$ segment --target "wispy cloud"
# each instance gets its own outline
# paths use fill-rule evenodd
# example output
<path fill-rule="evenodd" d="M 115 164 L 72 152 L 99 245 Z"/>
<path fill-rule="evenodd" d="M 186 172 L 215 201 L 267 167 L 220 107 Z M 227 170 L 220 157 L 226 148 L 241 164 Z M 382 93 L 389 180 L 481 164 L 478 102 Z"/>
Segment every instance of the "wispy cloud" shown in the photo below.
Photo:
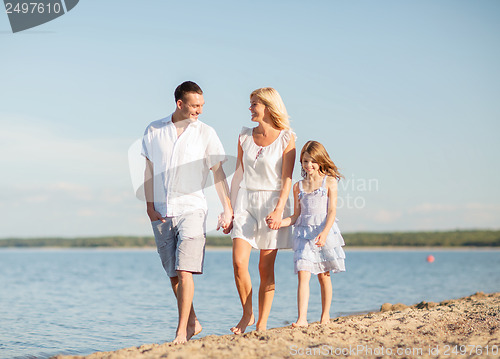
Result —
<path fill-rule="evenodd" d="M 0 165 L 3 169 L 0 179 L 1 192 L 0 215 L 3 220 L 0 229 L 0 238 L 5 236 L 92 235 L 120 233 L 125 234 L 144 233 L 147 229 L 147 222 L 135 218 L 143 215 L 143 204 L 135 198 L 128 170 L 127 152 L 130 141 L 126 139 L 114 138 L 83 138 L 76 133 L 66 133 L 42 120 L 15 115 L 0 114 Z M 28 219 L 33 225 L 26 225 Z"/>
<path fill-rule="evenodd" d="M 433 203 L 424 203 L 413 207 L 408 210 L 409 213 L 426 213 L 445 212 L 449 212 L 465 210 L 470 211 L 500 211 L 500 205 L 496 204 L 488 204 L 476 202 L 470 202 L 472 203 L 455 204 Z"/>
<path fill-rule="evenodd" d="M 2 129 L 0 133 L 0 164 L 5 171 L 0 183 L 25 183 L 29 184 L 50 181 L 65 182 L 69 177 L 73 182 L 78 182 L 78 176 L 86 182 L 90 181 L 94 183 L 108 180 L 120 174 L 127 175 L 126 160 L 127 162 L 126 152 L 130 140 L 117 138 L 85 138 L 75 131 L 73 132 L 63 131 L 49 122 L 16 115 L 0 114 L 0 125 Z"/>
<path fill-rule="evenodd" d="M 392 223 L 397 221 L 401 219 L 403 214 L 399 211 L 394 211 L 382 209 L 377 211 L 376 211 L 373 216 L 375 220 L 376 221 L 382 223 Z"/>

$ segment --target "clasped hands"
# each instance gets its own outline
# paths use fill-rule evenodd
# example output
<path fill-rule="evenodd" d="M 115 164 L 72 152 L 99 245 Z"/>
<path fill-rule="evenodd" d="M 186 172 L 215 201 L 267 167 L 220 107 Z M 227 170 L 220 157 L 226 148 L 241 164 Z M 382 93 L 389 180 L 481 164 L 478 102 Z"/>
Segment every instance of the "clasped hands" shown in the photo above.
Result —
<path fill-rule="evenodd" d="M 269 214 L 265 219 L 266 223 L 270 229 L 277 230 L 282 227 L 281 226 L 282 218 L 282 213 L 276 210 L 275 210 Z"/>
<path fill-rule="evenodd" d="M 269 228 L 272 229 L 276 230 L 280 228 L 281 228 L 282 218 L 282 214 L 281 214 L 275 210 L 275 211 L 271 212 L 266 218 L 266 222 Z M 318 247 L 322 247 L 325 245 L 327 237 L 327 233 L 322 232 L 317 236 L 315 237 L 314 242 Z"/>
<path fill-rule="evenodd" d="M 226 234 L 230 233 L 230 232 L 232 228 L 232 222 L 234 217 L 232 211 L 224 211 L 219 214 L 218 218 L 217 229 L 216 227 L 217 232 L 221 227 L 223 229 L 223 233 Z"/>
<path fill-rule="evenodd" d="M 222 228 L 224 234 L 229 234 L 232 229 L 233 225 L 232 221 L 234 217 L 232 213 L 227 212 L 222 212 L 218 217 L 217 230 Z M 269 228 L 274 230 L 278 230 L 281 226 L 282 218 L 282 214 L 275 210 L 268 215 L 265 220 Z"/>

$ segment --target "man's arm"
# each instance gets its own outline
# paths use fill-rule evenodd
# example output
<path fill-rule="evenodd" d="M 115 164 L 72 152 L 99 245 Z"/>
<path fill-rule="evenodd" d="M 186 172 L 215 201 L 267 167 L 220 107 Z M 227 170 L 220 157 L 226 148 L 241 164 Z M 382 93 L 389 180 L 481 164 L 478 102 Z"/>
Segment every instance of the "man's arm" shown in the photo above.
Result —
<path fill-rule="evenodd" d="M 166 222 L 165 221 L 159 212 L 156 211 L 154 205 L 154 173 L 153 164 L 150 160 L 146 158 L 146 165 L 144 177 L 144 184 L 145 196 L 147 204 L 147 213 L 151 221 L 152 222 L 158 220 L 162 220 L 162 222 Z"/>

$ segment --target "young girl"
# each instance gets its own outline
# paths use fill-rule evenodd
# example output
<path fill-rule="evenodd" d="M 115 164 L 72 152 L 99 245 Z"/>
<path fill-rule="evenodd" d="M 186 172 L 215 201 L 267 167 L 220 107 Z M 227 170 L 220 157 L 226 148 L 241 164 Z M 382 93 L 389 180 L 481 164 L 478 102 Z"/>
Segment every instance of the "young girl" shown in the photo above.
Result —
<path fill-rule="evenodd" d="M 287 226 L 295 224 L 293 239 L 295 273 L 298 273 L 298 318 L 293 327 L 307 326 L 307 312 L 309 296 L 309 281 L 312 273 L 317 274 L 321 289 L 322 307 L 321 324 L 327 324 L 330 319 L 329 311 L 332 299 L 332 286 L 330 276 L 330 271 L 337 272 L 345 271 L 344 259 L 345 254 L 342 248 L 344 242 L 336 222 L 337 182 L 342 176 L 328 154 L 323 145 L 315 141 L 308 141 L 304 146 L 300 154 L 301 172 L 304 179 L 296 183 L 293 188 L 294 198 L 294 214 L 282 221 L 281 226 Z"/>

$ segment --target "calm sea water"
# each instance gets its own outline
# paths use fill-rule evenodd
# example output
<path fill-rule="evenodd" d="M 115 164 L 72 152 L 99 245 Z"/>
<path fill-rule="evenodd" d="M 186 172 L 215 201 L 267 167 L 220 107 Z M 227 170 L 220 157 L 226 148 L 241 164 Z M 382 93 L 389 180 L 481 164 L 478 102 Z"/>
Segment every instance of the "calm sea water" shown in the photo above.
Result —
<path fill-rule="evenodd" d="M 149 343 L 160 343 L 174 339 L 177 321 L 177 308 L 167 279 L 155 250 L 0 250 L 0 358 L 45 358 L 57 354 L 89 354 L 96 351 L 108 351 Z M 406 251 L 351 251 L 347 250 L 347 272 L 333 275 L 334 300 L 331 311 L 332 317 L 377 309 L 385 302 L 412 304 L 422 301 L 438 301 L 469 295 L 477 291 L 492 292 L 500 291 L 500 251 L 444 251 L 428 250 Z M 204 275 L 195 277 L 195 309 L 204 329 L 200 337 L 211 334 L 230 334 L 229 328 L 238 322 L 241 311 L 232 273 L 230 250 L 207 251 Z M 277 289 L 268 326 L 275 327 L 287 325 L 296 319 L 296 277 L 293 273 L 292 251 L 281 251 L 277 258 L 276 269 Z M 309 308 L 309 321 L 318 321 L 320 316 L 320 295 L 317 280 L 313 277 L 311 283 L 311 294 Z M 252 252 L 250 266 L 254 287 L 254 308 L 257 309 L 258 273 L 257 268 L 258 252 Z M 432 253 L 436 260 L 431 264 L 426 262 L 426 256 Z"/>

